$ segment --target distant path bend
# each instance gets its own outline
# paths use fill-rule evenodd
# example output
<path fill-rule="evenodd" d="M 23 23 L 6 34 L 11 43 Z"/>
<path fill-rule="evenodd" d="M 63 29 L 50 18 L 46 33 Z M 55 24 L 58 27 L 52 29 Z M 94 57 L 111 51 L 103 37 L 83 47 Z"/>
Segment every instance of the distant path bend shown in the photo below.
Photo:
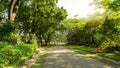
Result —
<path fill-rule="evenodd" d="M 86 57 L 80 54 L 78 54 L 72 51 L 61 46 L 55 46 L 51 47 L 49 52 L 46 58 L 44 63 L 43 68 L 115 68 L 113 67 L 108 65 L 101 62 L 97 60 Z"/>

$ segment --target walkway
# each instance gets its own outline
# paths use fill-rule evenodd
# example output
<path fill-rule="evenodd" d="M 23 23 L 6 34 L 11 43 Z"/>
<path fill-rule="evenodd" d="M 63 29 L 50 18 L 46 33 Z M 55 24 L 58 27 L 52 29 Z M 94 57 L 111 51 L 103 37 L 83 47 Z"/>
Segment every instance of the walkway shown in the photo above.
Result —
<path fill-rule="evenodd" d="M 45 60 L 43 67 L 44 68 L 114 68 L 114 67 L 107 65 L 101 62 L 94 59 L 89 58 L 84 56 L 80 54 L 78 54 L 72 51 L 61 46 L 54 46 L 52 47 L 51 47 L 47 57 Z"/>
<path fill-rule="evenodd" d="M 35 55 L 30 59 L 26 61 L 24 62 L 26 63 L 22 63 L 24 64 L 17 67 L 18 68 L 30 68 L 31 65 L 33 65 L 40 55 L 44 53 L 45 51 L 46 53 L 46 48 L 45 47 L 41 47 L 40 49 L 39 47 L 39 53 Z"/>

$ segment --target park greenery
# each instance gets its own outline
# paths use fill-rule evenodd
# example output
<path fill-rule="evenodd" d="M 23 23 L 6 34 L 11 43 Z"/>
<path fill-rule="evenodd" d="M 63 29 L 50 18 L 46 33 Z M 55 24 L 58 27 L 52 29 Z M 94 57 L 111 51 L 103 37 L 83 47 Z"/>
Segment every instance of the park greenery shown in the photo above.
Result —
<path fill-rule="evenodd" d="M 48 45 L 49 42 L 50 44 L 51 37 L 54 37 L 55 33 L 56 26 L 60 24 L 60 22 L 66 18 L 67 14 L 66 10 L 62 7 L 58 7 L 57 4 L 58 1 L 56 0 L 48 0 L 50 1 L 42 0 L 6 0 L 0 0 L 0 68 L 3 68 L 7 66 L 17 66 L 25 60 L 25 59 L 22 58 L 29 58 L 33 56 L 33 55 L 37 53 L 37 48 L 43 45 Z"/>
<path fill-rule="evenodd" d="M 81 46 L 79 49 L 81 50 L 81 49 L 85 50 L 84 46 L 85 47 L 87 47 L 87 51 L 97 53 L 103 52 L 99 55 L 103 55 L 106 57 L 110 57 L 105 54 L 107 53 L 114 53 L 118 56 L 120 56 L 120 1 L 118 0 L 93 0 L 95 1 L 89 5 L 95 5 L 97 9 L 104 9 L 104 12 L 101 12 L 97 11 L 93 14 L 89 14 L 86 18 L 78 18 L 77 19 L 76 14 L 74 18 L 65 18 L 67 17 L 67 13 L 66 9 L 63 8 L 65 7 L 59 7 L 57 6 L 58 0 L 9 0 L 0 0 L 0 68 L 3 68 L 7 66 L 17 66 L 25 60 L 25 59 L 22 58 L 29 58 L 33 56 L 33 55 L 37 53 L 37 48 L 44 45 L 48 45 L 52 43 L 64 42 L 64 43 Z"/>
<path fill-rule="evenodd" d="M 102 9 L 100 8 L 104 9 L 104 12 L 102 12 L 96 11 L 95 13 L 91 14 L 90 14 L 85 18 L 75 18 L 77 17 L 70 19 L 65 19 L 61 24 L 63 27 L 63 29 L 66 29 L 67 37 L 68 44 L 75 44 L 87 46 L 87 47 L 98 48 L 96 51 L 97 52 L 109 52 L 120 51 L 120 34 L 119 36 L 120 32 L 120 7 L 116 5 L 120 5 L 118 0 L 95 0 L 93 4 L 92 2 L 91 4 L 96 6 L 97 9 Z M 114 7 L 117 6 L 116 8 Z"/>

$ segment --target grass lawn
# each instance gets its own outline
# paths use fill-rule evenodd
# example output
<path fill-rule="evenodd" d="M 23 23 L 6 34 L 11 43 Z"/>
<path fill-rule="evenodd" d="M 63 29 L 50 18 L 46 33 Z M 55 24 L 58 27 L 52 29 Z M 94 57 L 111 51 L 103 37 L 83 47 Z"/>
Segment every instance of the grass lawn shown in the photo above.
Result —
<path fill-rule="evenodd" d="M 120 56 L 119 56 L 114 53 L 102 53 L 98 54 L 98 55 L 111 59 L 112 59 L 116 61 L 120 61 Z"/>
<path fill-rule="evenodd" d="M 89 54 L 87 51 L 91 49 L 88 47 L 75 45 L 68 45 L 70 46 L 65 46 L 65 47 L 74 51 L 75 52 L 86 55 L 87 54 Z"/>
<path fill-rule="evenodd" d="M 46 52 L 41 55 L 39 57 L 36 61 L 35 64 L 34 64 L 29 68 L 42 68 L 44 61 L 47 55 L 47 52 Z"/>

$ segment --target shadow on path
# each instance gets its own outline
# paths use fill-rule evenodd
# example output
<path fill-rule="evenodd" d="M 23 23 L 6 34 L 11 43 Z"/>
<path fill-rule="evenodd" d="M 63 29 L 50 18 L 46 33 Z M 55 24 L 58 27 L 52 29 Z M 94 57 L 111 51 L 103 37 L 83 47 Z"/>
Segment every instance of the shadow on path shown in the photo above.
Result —
<path fill-rule="evenodd" d="M 80 54 L 78 54 L 72 51 L 61 46 L 55 46 L 51 47 L 47 57 L 43 66 L 43 68 L 114 68 L 114 67 L 107 65 L 101 62 L 94 59 L 89 58 L 84 56 Z"/>

